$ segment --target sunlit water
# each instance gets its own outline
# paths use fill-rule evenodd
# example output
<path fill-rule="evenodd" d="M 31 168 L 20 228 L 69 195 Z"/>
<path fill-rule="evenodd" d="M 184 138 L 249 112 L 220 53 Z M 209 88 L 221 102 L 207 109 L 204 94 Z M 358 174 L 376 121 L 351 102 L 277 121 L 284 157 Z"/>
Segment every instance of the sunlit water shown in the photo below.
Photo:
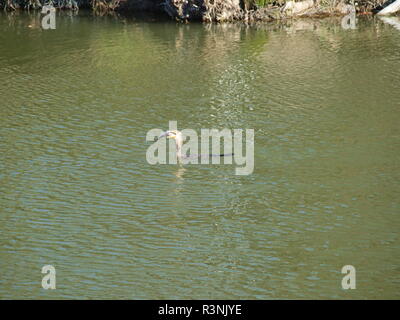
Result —
<path fill-rule="evenodd" d="M 341 19 L 307 20 L 254 26 L 230 25 L 177 24 L 169 21 L 156 22 L 131 18 L 95 17 L 83 12 L 76 16 L 56 15 L 57 30 L 41 30 L 39 14 L 0 14 L 0 298 L 29 298 L 206 299 L 400 298 L 399 194 L 400 164 L 400 32 L 395 25 L 375 18 L 359 18 L 355 29 L 343 29 Z M 250 128 L 255 130 L 255 168 L 252 175 L 235 176 L 235 165 L 152 166 L 146 162 L 146 132 L 153 128 L 168 129 L 168 120 L 177 120 L 179 129 L 224 128 Z M 42 265 L 56 266 L 57 290 L 42 290 Z M 356 290 L 342 290 L 343 265 L 353 265 L 356 269 Z"/>

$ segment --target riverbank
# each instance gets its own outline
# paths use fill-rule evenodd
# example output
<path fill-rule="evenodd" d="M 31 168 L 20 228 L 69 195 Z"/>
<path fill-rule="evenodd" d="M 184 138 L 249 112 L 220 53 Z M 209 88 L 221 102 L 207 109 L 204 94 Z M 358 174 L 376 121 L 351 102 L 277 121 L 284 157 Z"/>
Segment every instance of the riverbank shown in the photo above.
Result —
<path fill-rule="evenodd" d="M 82 8 L 90 8 L 98 14 L 105 14 L 112 11 L 125 12 L 148 12 L 166 15 L 175 20 L 185 22 L 193 21 L 216 22 L 224 22 L 241 21 L 250 22 L 278 20 L 295 17 L 321 17 L 352 14 L 375 14 L 396 0 L 361 0 L 357 1 L 351 0 L 307 0 L 303 1 L 241 0 L 49 0 L 0 0 L 0 7 L 7 11 L 24 10 L 39 10 L 45 5 L 50 4 L 61 10 L 78 10 Z"/>

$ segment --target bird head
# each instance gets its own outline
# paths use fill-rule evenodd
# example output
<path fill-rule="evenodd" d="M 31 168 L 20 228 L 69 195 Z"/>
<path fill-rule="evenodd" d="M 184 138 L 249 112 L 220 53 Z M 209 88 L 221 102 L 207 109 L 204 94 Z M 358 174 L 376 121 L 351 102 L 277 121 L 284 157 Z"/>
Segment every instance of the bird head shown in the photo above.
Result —
<path fill-rule="evenodd" d="M 159 136 L 159 139 L 163 137 L 166 137 L 168 139 L 175 139 L 175 140 L 179 137 L 181 133 L 179 131 L 175 130 L 169 130 L 163 133 Z"/>

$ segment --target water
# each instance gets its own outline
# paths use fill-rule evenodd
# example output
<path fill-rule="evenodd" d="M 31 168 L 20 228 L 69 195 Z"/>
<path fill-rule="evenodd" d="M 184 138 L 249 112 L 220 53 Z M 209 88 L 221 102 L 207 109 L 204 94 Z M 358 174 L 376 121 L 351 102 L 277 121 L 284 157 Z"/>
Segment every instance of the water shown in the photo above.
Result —
<path fill-rule="evenodd" d="M 182 24 L 166 21 L 157 22 L 132 18 L 94 17 L 84 11 L 75 16 L 57 14 L 57 30 L 41 30 L 38 14 L 20 13 L 15 15 L 0 13 L 0 209 L 0 298 L 83 299 L 210 299 L 400 298 L 399 194 L 400 126 L 400 30 L 376 18 L 359 18 L 355 29 L 343 29 L 340 19 L 308 20 L 258 26 Z M 178 128 L 251 128 L 255 130 L 255 168 L 252 175 L 235 176 L 233 165 L 205 166 L 148 165 L 145 155 L 150 143 L 145 141 L 146 132 L 153 128 L 168 129 L 168 120 L 178 120 Z M 57 290 L 41 289 L 41 267 L 48 264 L 56 266 Z M 356 269 L 357 290 L 342 290 L 343 265 L 353 265 Z"/>

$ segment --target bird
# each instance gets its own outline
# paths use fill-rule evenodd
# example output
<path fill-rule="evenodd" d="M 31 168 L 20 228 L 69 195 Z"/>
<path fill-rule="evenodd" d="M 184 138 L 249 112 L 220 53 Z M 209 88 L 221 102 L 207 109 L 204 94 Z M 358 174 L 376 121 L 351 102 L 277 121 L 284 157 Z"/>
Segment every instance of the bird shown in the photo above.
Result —
<path fill-rule="evenodd" d="M 189 155 L 182 154 L 182 148 L 183 142 L 184 140 L 181 132 L 177 130 L 168 130 L 160 135 L 157 139 L 160 139 L 164 137 L 168 139 L 174 139 L 175 141 L 176 149 L 176 153 L 178 161 L 198 158 L 219 157 L 224 157 L 233 156 L 234 154 L 235 153 L 221 154 L 194 154 L 187 156 Z"/>

